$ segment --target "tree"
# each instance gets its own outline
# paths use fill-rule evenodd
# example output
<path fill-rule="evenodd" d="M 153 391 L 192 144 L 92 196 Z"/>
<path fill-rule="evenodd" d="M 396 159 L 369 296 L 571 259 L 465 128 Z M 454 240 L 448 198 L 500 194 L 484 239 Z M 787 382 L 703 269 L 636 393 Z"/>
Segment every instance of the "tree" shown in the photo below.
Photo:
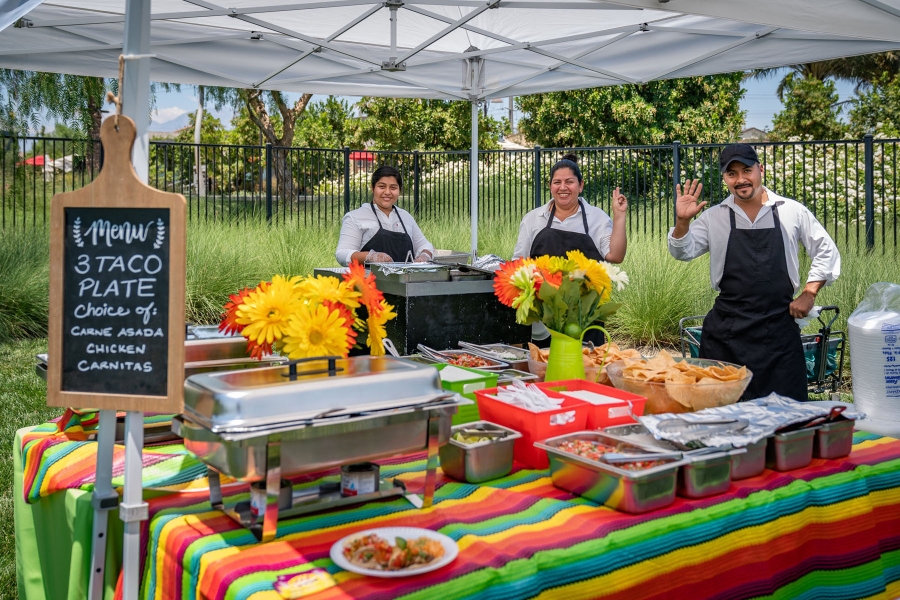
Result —
<path fill-rule="evenodd" d="M 894 138 L 900 136 L 900 75 L 892 75 L 888 73 L 884 73 L 879 81 L 866 91 L 861 93 L 852 101 L 850 112 L 850 130 L 853 136 L 860 137 L 868 133 L 881 136 Z"/>
<path fill-rule="evenodd" d="M 753 70 L 746 76 L 756 79 L 763 79 L 782 74 L 782 78 L 776 91 L 780 100 L 784 101 L 786 86 L 790 78 L 801 77 L 807 79 L 816 79 L 822 81 L 833 79 L 847 81 L 855 84 L 857 93 L 870 87 L 880 80 L 884 72 L 897 73 L 900 69 L 900 53 L 894 52 L 881 53 L 842 58 L 803 64 L 796 64 L 788 66 Z"/>
<path fill-rule="evenodd" d="M 464 150 L 471 146 L 471 104 L 465 101 L 377 98 L 363 97 L 357 105 L 365 116 L 359 126 L 359 137 L 371 148 L 402 151 L 423 150 Z M 501 123 L 478 110 L 479 120 L 478 146 L 483 149 L 494 149 L 498 147 L 497 138 L 501 131 Z"/>
<path fill-rule="evenodd" d="M 298 121 L 297 126 L 296 138 L 301 146 L 313 148 L 339 148 L 357 144 L 358 122 L 354 119 L 352 107 L 345 101 L 333 96 L 328 96 L 326 100 L 310 104 L 305 112 Z"/>
<path fill-rule="evenodd" d="M 715 143 L 735 140 L 742 127 L 744 116 L 738 105 L 743 93 L 741 86 L 742 73 L 731 74 L 656 81 L 644 84 L 606 87 L 524 96 L 517 99 L 517 107 L 525 113 L 517 125 L 528 140 L 546 147 L 659 144 L 679 140 L 685 143 Z"/>
<path fill-rule="evenodd" d="M 201 133 L 200 144 L 228 144 L 228 133 L 219 119 L 211 114 L 204 112 L 201 122 Z M 176 142 L 194 144 L 194 129 L 196 118 L 196 113 L 188 113 L 189 125 L 181 129 L 175 139 Z"/>
<path fill-rule="evenodd" d="M 255 124 L 267 143 L 281 147 L 289 147 L 293 145 L 297 120 L 304 112 L 313 94 L 302 94 L 293 106 L 289 106 L 281 91 L 268 91 L 257 89 L 215 88 L 205 87 L 207 97 L 215 103 L 217 110 L 229 104 L 237 111 L 245 108 L 248 119 Z M 273 157 L 272 169 L 277 181 L 278 191 L 287 198 L 293 198 L 295 194 L 295 187 L 288 163 L 286 153 L 276 152 Z M 271 113 L 276 113 L 280 118 L 274 118 Z"/>
<path fill-rule="evenodd" d="M 846 133 L 846 127 L 840 120 L 842 109 L 838 103 L 839 97 L 833 80 L 822 81 L 818 79 L 798 76 L 792 72 L 786 79 L 784 85 L 785 97 L 783 110 L 774 117 L 771 138 L 777 140 L 786 140 L 794 138 L 805 140 L 823 140 L 842 139 Z"/>

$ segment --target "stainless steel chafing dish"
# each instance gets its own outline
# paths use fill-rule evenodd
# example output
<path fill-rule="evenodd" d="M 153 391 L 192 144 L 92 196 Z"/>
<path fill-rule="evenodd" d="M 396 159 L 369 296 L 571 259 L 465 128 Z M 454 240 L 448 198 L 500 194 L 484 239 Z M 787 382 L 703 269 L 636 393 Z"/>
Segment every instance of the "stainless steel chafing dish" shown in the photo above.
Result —
<path fill-rule="evenodd" d="M 285 517 L 393 495 L 405 495 L 415 504 L 427 506 L 432 504 L 439 446 L 449 441 L 452 416 L 459 405 L 471 402 L 442 389 L 436 368 L 389 357 L 360 356 L 345 359 L 330 357 L 292 361 L 282 366 L 194 375 L 185 382 L 184 418 L 175 422 L 187 448 L 210 467 L 210 502 L 266 541 L 275 539 L 278 515 Z M 380 489 L 371 494 L 343 498 L 330 487 L 294 500 L 292 507 L 278 511 L 280 484 L 282 477 L 427 450 L 428 454 L 424 500 L 407 495 L 402 482 L 380 482 Z M 219 473 L 247 482 L 265 481 L 268 502 L 261 524 L 244 503 L 229 509 L 224 506 L 219 482 Z"/>

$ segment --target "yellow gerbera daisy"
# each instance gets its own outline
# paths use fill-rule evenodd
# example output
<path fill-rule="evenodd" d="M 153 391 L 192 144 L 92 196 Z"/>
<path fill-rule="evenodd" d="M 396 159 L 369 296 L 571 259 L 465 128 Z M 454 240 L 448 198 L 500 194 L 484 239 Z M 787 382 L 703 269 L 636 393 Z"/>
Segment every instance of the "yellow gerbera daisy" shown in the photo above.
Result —
<path fill-rule="evenodd" d="M 385 350 L 383 344 L 383 340 L 387 337 L 385 325 L 387 321 L 397 317 L 393 306 L 382 300 L 381 305 L 382 310 L 375 314 L 371 313 L 367 320 L 368 332 L 366 343 L 370 350 L 370 355 L 377 356 L 385 355 Z"/>
<path fill-rule="evenodd" d="M 304 299 L 314 303 L 320 303 L 324 301 L 329 301 L 343 304 L 349 308 L 355 309 L 361 305 L 358 300 L 362 294 L 354 289 L 351 284 L 334 277 L 319 275 L 315 277 L 308 277 L 299 284 L 299 288 Z"/>
<path fill-rule="evenodd" d="M 578 270 L 583 272 L 589 286 L 599 293 L 601 304 L 609 301 L 612 287 L 612 283 L 606 270 L 600 262 L 587 258 L 581 252 L 576 250 L 567 253 L 568 258 L 574 262 Z"/>
<path fill-rule="evenodd" d="M 276 274 L 270 283 L 263 282 L 245 297 L 242 304 L 236 311 L 236 322 L 244 327 L 241 332 L 243 336 L 259 344 L 271 344 L 282 338 L 290 316 L 302 301 L 296 285 L 302 278 L 296 277 L 289 280 Z"/>
<path fill-rule="evenodd" d="M 349 325 L 341 315 L 339 310 L 330 310 L 322 305 L 303 305 L 291 316 L 285 333 L 283 351 L 291 359 L 337 355 L 346 357 L 349 351 L 348 330 Z"/>
<path fill-rule="evenodd" d="M 560 272 L 575 270 L 576 266 L 575 262 L 567 258 L 543 255 L 534 259 L 535 265 L 542 271 L 552 274 Z"/>

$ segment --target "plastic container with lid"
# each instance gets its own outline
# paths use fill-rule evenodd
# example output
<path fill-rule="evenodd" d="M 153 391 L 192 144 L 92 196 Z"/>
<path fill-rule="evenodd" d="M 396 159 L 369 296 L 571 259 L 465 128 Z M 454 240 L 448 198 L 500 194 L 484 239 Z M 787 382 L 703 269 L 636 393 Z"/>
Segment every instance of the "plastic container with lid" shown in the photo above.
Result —
<path fill-rule="evenodd" d="M 497 387 L 498 373 L 446 364 L 434 364 L 441 374 L 441 384 L 443 389 L 455 392 L 472 400 L 476 400 L 475 392 L 480 389 Z M 481 418 L 477 403 L 472 405 L 460 406 L 458 412 L 452 419 L 452 424 L 455 425 L 477 421 Z"/>
<path fill-rule="evenodd" d="M 590 406 L 582 401 L 570 398 L 565 398 L 554 392 L 546 392 L 548 396 L 563 399 L 561 407 L 541 412 L 534 412 L 502 401 L 496 398 L 497 388 L 476 391 L 479 413 L 483 419 L 520 432 L 523 436 L 515 441 L 514 456 L 515 460 L 532 469 L 546 469 L 550 465 L 546 452 L 534 446 L 535 442 L 585 429 Z M 555 424 L 563 419 L 553 418 L 563 413 L 569 413 L 567 422 Z"/>
<path fill-rule="evenodd" d="M 611 426 L 630 424 L 636 422 L 634 417 L 643 415 L 646 398 L 626 391 L 584 380 L 577 379 L 561 381 L 540 383 L 536 385 L 542 389 L 556 392 L 564 396 L 583 401 L 589 405 L 589 409 L 586 428 L 591 429 L 598 429 Z"/>

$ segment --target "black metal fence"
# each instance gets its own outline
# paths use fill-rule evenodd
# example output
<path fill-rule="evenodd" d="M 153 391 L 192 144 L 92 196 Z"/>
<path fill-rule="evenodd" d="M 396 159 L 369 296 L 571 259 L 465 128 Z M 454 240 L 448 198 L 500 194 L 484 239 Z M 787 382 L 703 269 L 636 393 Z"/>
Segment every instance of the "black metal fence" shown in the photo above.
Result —
<path fill-rule="evenodd" d="M 400 205 L 422 220 L 466 219 L 470 210 L 470 161 L 468 152 L 402 152 L 192 144 L 151 141 L 149 181 L 159 189 L 182 193 L 188 201 L 190 222 L 241 222 L 251 220 L 337 228 L 343 214 L 369 200 L 369 175 L 381 163 L 398 166 L 405 180 Z M 551 165 L 567 152 L 577 153 L 585 178 L 584 198 L 608 211 L 612 192 L 617 186 L 629 198 L 629 231 L 662 235 L 673 223 L 674 186 L 676 179 L 699 178 L 704 184 L 703 198 L 714 204 L 728 196 L 717 165 L 721 145 L 685 145 L 676 142 L 671 145 L 561 149 L 492 150 L 479 152 L 479 219 L 518 221 L 525 213 L 549 199 L 548 178 Z M 897 251 L 897 167 L 900 140 L 882 140 L 867 136 L 862 140 L 755 143 L 765 169 L 764 182 L 771 190 L 804 203 L 841 244 Z M 3 137 L 0 152 L 0 228 L 23 229 L 47 226 L 51 195 L 86 185 L 99 171 L 103 154 L 98 142 L 34 137 Z"/>

